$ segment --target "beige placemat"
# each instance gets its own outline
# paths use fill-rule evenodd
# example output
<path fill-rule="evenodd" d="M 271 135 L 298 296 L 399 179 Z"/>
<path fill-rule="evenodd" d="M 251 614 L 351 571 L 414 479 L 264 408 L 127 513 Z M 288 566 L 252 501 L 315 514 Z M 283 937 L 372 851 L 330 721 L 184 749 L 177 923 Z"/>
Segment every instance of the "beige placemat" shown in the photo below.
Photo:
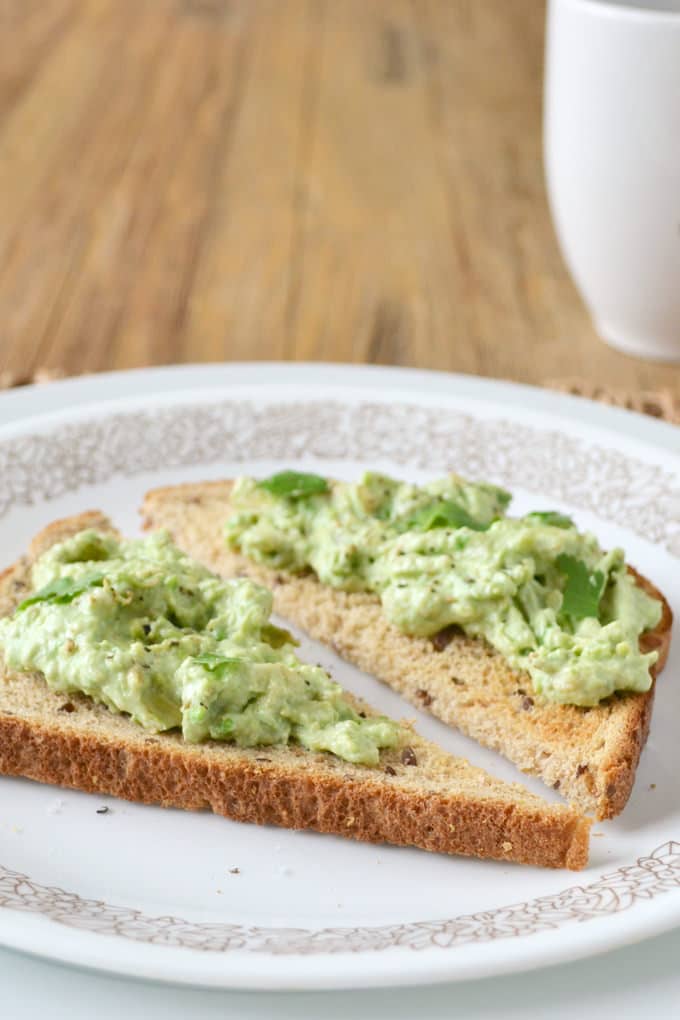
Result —
<path fill-rule="evenodd" d="M 651 391 L 633 391 L 600 386 L 578 377 L 546 380 L 544 385 L 548 388 L 574 395 L 578 395 L 614 406 L 625 408 L 680 425 L 680 400 L 667 390 Z M 31 375 L 23 376 L 6 372 L 0 372 L 0 389 L 12 388 L 34 383 L 44 383 L 65 377 L 65 373 L 58 369 L 42 369 Z"/>
<path fill-rule="evenodd" d="M 680 400 L 668 390 L 648 391 L 633 391 L 600 386 L 575 376 L 569 379 L 553 379 L 544 381 L 546 387 L 570 394 L 586 397 L 590 399 L 642 413 L 680 425 Z"/>

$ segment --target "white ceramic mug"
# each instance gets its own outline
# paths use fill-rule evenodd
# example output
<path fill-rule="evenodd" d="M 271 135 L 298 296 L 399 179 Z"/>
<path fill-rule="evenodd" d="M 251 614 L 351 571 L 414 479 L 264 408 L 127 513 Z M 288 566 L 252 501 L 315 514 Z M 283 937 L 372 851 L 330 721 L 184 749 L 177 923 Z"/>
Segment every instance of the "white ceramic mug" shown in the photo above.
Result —
<path fill-rule="evenodd" d="M 680 360 L 680 0 L 549 0 L 547 29 L 544 128 L 545 164 L 551 209 L 565 260 L 592 314 L 597 331 L 610 344 L 624 351 L 651 358 Z"/>

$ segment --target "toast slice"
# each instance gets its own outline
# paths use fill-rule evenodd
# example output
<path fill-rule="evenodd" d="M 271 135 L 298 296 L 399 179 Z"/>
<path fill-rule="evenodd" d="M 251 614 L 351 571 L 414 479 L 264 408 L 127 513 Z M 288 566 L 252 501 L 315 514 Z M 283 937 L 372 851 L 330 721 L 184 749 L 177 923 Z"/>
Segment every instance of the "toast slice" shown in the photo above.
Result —
<path fill-rule="evenodd" d="M 587 862 L 590 822 L 572 808 L 547 803 L 516 784 L 506 784 L 412 733 L 407 748 L 383 751 L 378 768 L 354 765 L 333 755 L 310 752 L 298 746 L 271 746 L 243 749 L 224 743 L 187 744 L 176 731 L 155 735 L 85 696 L 50 692 L 40 674 L 12 673 L 0 668 L 0 772 L 135 801 L 193 810 L 206 809 L 237 820 L 325 832 L 372 842 L 387 842 L 447 853 L 485 857 L 549 867 L 583 868 Z M 87 528 L 114 532 L 108 519 L 96 511 L 52 523 L 33 540 L 27 556 L 0 575 L 0 617 L 12 612 L 30 589 L 30 563 L 51 545 Z M 370 714 L 371 708 L 353 698 L 354 706 Z"/>
<path fill-rule="evenodd" d="M 654 693 L 615 695 L 593 708 L 533 702 L 530 677 L 509 667 L 501 655 L 482 640 L 470 638 L 451 627 L 432 638 L 408 637 L 385 619 L 377 595 L 345 592 L 321 585 L 312 575 L 298 576 L 269 570 L 228 549 L 223 526 L 229 514 L 230 481 L 181 485 L 147 493 L 142 510 L 146 527 L 168 529 L 180 547 L 222 575 L 244 574 L 272 588 L 276 611 L 352 663 L 380 679 L 415 704 L 509 759 L 525 772 L 536 776 L 596 819 L 610 819 L 621 812 L 629 798 L 650 722 Z M 668 604 L 651 583 L 638 575 L 638 583 L 663 603 L 663 617 L 655 630 L 642 636 L 644 650 L 658 649 L 659 656 L 654 672 L 662 670 L 669 651 L 672 615 Z"/>

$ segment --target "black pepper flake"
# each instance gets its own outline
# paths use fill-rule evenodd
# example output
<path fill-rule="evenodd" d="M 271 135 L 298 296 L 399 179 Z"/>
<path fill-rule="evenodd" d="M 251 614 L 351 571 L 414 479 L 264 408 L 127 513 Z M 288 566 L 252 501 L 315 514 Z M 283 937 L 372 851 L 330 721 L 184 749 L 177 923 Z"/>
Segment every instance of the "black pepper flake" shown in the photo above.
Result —
<path fill-rule="evenodd" d="M 415 753 L 410 746 L 404 748 L 401 753 L 401 761 L 404 765 L 411 766 L 417 766 L 417 758 Z"/>
<path fill-rule="evenodd" d="M 428 707 L 433 703 L 433 698 L 427 690 L 420 688 L 416 689 L 416 695 L 422 703 L 424 707 Z"/>
<path fill-rule="evenodd" d="M 578 764 L 576 771 L 576 776 L 579 777 L 585 773 L 588 769 L 588 764 Z"/>
<path fill-rule="evenodd" d="M 150 633 L 151 629 L 151 625 L 147 623 L 144 623 L 142 629 L 144 634 L 147 635 Z"/>
<path fill-rule="evenodd" d="M 234 867 L 229 869 L 229 873 L 237 875 L 240 874 L 240 870 L 238 867 Z"/>
<path fill-rule="evenodd" d="M 451 679 L 455 686 L 465 686 L 465 681 L 457 677 L 453 676 Z"/>
<path fill-rule="evenodd" d="M 97 809 L 96 808 L 96 813 L 100 815 L 104 815 L 109 813 L 110 809 L 108 806 L 104 806 Z"/>
<path fill-rule="evenodd" d="M 557 790 L 560 788 L 561 782 L 558 778 L 553 784 L 553 789 Z"/>
<path fill-rule="evenodd" d="M 76 707 L 70 701 L 60 706 L 59 710 L 60 712 L 71 713 L 75 711 Z"/>
<path fill-rule="evenodd" d="M 529 696 L 525 696 L 522 701 L 521 706 L 522 710 L 528 711 L 533 707 L 534 703 L 533 699 Z"/>
<path fill-rule="evenodd" d="M 257 757 L 256 756 L 255 761 L 260 762 L 270 762 L 271 760 L 270 758 L 266 757 Z"/>
<path fill-rule="evenodd" d="M 360 717 L 364 719 L 366 718 L 366 713 L 363 711 L 361 711 L 358 713 Z"/>
<path fill-rule="evenodd" d="M 524 696 L 527 694 L 526 693 L 525 689 L 521 688 L 517 688 L 515 693 L 520 696 Z"/>
<path fill-rule="evenodd" d="M 392 776 L 396 775 L 396 771 L 391 765 L 387 765 L 384 770 L 386 774 Z"/>

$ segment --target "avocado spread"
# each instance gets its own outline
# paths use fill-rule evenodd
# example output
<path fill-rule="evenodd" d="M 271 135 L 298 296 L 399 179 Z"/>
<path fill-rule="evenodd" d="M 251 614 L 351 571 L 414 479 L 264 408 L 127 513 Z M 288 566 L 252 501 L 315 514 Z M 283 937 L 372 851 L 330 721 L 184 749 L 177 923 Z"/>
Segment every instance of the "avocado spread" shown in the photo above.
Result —
<path fill-rule="evenodd" d="M 86 530 L 46 551 L 33 565 L 34 592 L 21 603 L 12 616 L 0 620 L 0 646 L 9 669 L 41 671 L 50 689 L 66 693 L 80 691 L 154 732 L 181 727 L 185 741 L 225 740 L 245 747 L 296 742 L 313 751 L 328 751 L 353 763 L 377 764 L 380 749 L 401 743 L 401 727 L 384 717 L 360 717 L 338 687 L 320 667 L 303 664 L 294 656 L 292 635 L 269 622 L 272 600 L 269 591 L 247 580 L 222 580 L 180 552 L 164 532 L 137 541 L 122 541 L 111 535 Z"/>
<path fill-rule="evenodd" d="M 236 482 L 231 499 L 235 512 L 226 525 L 229 545 L 256 561 L 279 570 L 294 572 L 312 568 L 321 583 L 346 590 L 376 592 L 388 619 L 406 634 L 428 637 L 456 624 L 469 636 L 486 639 L 514 667 L 528 672 L 537 696 L 551 702 L 591 707 L 616 691 L 647 691 L 651 684 L 650 667 L 656 660 L 656 653 L 641 654 L 638 636 L 659 622 L 662 605 L 639 588 L 627 570 L 622 549 L 603 552 L 593 535 L 579 532 L 570 518 L 556 511 L 539 511 L 520 517 L 506 517 L 511 495 L 494 485 L 468 482 L 455 474 L 418 487 L 369 471 L 356 483 L 335 482 L 317 475 L 286 471 L 260 481 L 243 477 Z"/>

